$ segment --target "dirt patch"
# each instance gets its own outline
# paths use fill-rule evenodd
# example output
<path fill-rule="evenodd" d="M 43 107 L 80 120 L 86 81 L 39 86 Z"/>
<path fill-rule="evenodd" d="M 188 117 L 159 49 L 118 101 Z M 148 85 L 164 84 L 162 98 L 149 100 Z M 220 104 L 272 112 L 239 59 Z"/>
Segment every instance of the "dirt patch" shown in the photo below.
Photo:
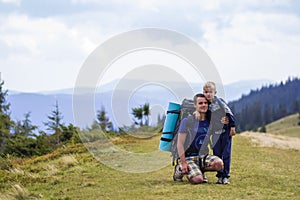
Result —
<path fill-rule="evenodd" d="M 247 132 L 242 132 L 244 133 L 240 134 L 242 136 L 249 137 L 253 140 L 251 141 L 260 144 L 258 145 L 270 147 L 275 147 L 285 149 L 295 149 L 300 151 L 300 140 L 299 138 L 284 136 L 279 135 L 275 135 L 267 133 Z"/>

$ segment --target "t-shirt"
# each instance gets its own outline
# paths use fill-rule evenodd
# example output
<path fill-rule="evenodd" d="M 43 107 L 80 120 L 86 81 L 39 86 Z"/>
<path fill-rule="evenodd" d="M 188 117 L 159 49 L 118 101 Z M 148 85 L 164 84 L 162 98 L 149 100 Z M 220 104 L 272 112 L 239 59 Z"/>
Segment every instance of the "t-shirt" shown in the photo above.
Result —
<path fill-rule="evenodd" d="M 191 131 L 192 132 L 188 133 L 188 118 L 185 118 L 181 121 L 178 133 L 181 134 L 192 134 L 192 136 L 195 136 L 192 141 L 189 147 L 184 147 L 188 149 L 184 152 L 186 152 L 198 154 L 203 143 L 206 135 L 208 131 L 209 125 L 209 121 L 207 120 L 202 121 L 194 120 L 192 121 L 194 121 L 192 125 Z M 188 136 L 185 138 L 187 138 L 186 141 L 188 140 Z"/>

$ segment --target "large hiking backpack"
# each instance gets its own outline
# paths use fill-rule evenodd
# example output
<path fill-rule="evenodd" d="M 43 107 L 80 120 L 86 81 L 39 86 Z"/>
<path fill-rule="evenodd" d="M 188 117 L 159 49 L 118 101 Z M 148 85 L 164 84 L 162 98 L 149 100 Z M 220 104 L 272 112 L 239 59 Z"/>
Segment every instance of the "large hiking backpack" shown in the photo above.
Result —
<path fill-rule="evenodd" d="M 172 127 L 173 130 L 169 130 L 169 128 L 167 132 L 163 132 L 161 140 L 161 142 L 169 142 L 171 143 L 170 152 L 171 150 L 171 155 L 173 159 L 172 162 L 174 166 L 174 161 L 178 159 L 179 157 L 177 149 L 177 145 L 178 131 L 180 124 L 181 120 L 186 117 L 188 118 L 188 133 L 194 122 L 194 117 L 193 113 L 195 110 L 194 103 L 192 99 L 184 99 L 180 105 L 180 108 L 177 110 L 171 110 L 167 111 L 167 115 L 170 114 L 177 114 L 178 116 L 175 123 L 175 126 Z M 192 142 L 193 138 L 191 134 L 188 134 L 188 136 L 185 143 L 186 145 L 184 146 L 190 146 L 188 145 Z M 163 136 L 165 135 L 169 135 L 172 134 L 172 139 L 165 139 Z"/>

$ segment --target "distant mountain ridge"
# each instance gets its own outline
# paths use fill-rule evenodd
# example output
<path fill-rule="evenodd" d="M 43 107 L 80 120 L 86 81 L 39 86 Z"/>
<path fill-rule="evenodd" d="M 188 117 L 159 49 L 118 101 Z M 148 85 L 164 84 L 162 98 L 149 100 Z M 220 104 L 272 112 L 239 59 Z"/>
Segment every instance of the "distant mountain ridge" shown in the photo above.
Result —
<path fill-rule="evenodd" d="M 56 101 L 63 116 L 63 122 L 67 124 L 71 123 L 82 128 L 85 128 L 91 124 L 94 119 L 90 116 L 84 117 L 85 121 L 79 124 L 75 123 L 73 115 L 73 103 L 72 101 L 74 89 L 70 88 L 71 89 L 66 89 L 54 91 L 46 91 L 38 93 L 24 93 L 15 91 L 11 92 L 9 90 L 7 101 L 11 104 L 10 108 L 12 120 L 20 120 L 24 119 L 24 114 L 29 112 L 31 113 L 30 118 L 33 124 L 39 126 L 40 129 L 44 129 L 43 122 L 47 122 L 47 117 L 54 108 Z M 131 113 L 131 107 L 137 107 L 147 101 L 152 105 L 156 105 L 159 111 L 164 113 L 169 101 L 178 101 L 178 99 L 174 99 L 174 96 L 163 88 L 154 87 L 152 88 L 145 88 L 144 90 L 140 90 L 132 94 L 132 99 L 128 100 L 128 110 L 124 113 L 124 116 L 118 116 L 122 119 L 128 119 L 126 120 L 120 120 L 116 123 L 121 126 L 127 122 L 128 123 L 132 117 L 127 115 Z M 270 84 L 269 80 L 252 80 L 247 81 L 242 81 L 235 83 L 224 85 L 225 96 L 224 98 L 228 101 L 232 101 L 237 99 L 244 95 L 248 94 L 251 90 L 260 88 L 263 85 Z M 99 110 L 103 105 L 110 119 L 117 114 L 112 112 L 111 107 L 111 97 L 116 93 L 124 99 L 129 91 L 124 90 L 123 92 L 119 91 L 111 91 L 117 83 L 115 81 L 102 86 L 96 91 L 95 100 L 95 110 Z M 202 92 L 202 88 L 203 84 L 199 83 L 192 83 L 191 86 L 194 92 Z M 174 88 L 178 88 L 182 93 L 188 97 L 193 95 L 184 92 L 185 88 L 179 88 L 180 84 L 174 83 Z M 152 116 L 152 121 L 156 120 L 158 116 Z M 82 93 L 84 93 L 84 88 L 82 88 Z"/>
<path fill-rule="evenodd" d="M 235 114 L 239 127 L 240 131 L 250 130 L 254 130 L 276 120 L 286 116 L 300 112 L 300 78 L 290 78 L 284 82 L 269 85 L 263 87 L 259 89 L 253 90 L 247 95 L 243 95 L 240 99 L 230 102 L 229 105 L 232 109 Z"/>
<path fill-rule="evenodd" d="M 248 80 L 240 81 L 228 84 L 223 84 L 223 86 L 225 93 L 225 98 L 227 101 L 231 101 L 236 100 L 241 97 L 242 94 L 247 94 L 252 90 L 258 89 L 265 85 L 268 85 L 274 83 L 274 81 L 266 79 L 259 79 L 257 80 Z M 8 93 L 11 95 L 23 93 L 32 94 L 53 95 L 62 94 L 66 94 L 73 95 L 74 91 L 74 88 L 64 88 L 66 89 L 54 90 L 48 90 L 36 92 L 27 92 L 17 91 L 13 90 L 13 91 L 9 90 Z M 97 90 L 102 92 L 106 92 L 109 91 L 117 84 L 118 80 L 115 80 L 111 82 L 103 85 L 99 88 Z M 193 89 L 198 91 L 203 85 L 203 83 L 193 83 L 189 84 L 191 85 Z M 83 91 L 87 90 L 84 88 L 82 88 L 82 92 Z"/>

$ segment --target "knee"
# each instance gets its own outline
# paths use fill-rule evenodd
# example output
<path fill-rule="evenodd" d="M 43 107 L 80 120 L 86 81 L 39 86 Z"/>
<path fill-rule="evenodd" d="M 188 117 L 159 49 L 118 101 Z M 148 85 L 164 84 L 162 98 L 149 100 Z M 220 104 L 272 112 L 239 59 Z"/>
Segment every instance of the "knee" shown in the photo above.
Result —
<path fill-rule="evenodd" d="M 189 182 L 193 184 L 199 184 L 203 182 L 203 176 L 201 175 L 197 175 L 199 176 L 196 176 L 190 179 Z"/>
<path fill-rule="evenodd" d="M 216 171 L 218 171 L 222 169 L 224 164 L 222 160 L 222 159 L 219 158 L 215 160 L 214 163 L 214 167 Z"/>

